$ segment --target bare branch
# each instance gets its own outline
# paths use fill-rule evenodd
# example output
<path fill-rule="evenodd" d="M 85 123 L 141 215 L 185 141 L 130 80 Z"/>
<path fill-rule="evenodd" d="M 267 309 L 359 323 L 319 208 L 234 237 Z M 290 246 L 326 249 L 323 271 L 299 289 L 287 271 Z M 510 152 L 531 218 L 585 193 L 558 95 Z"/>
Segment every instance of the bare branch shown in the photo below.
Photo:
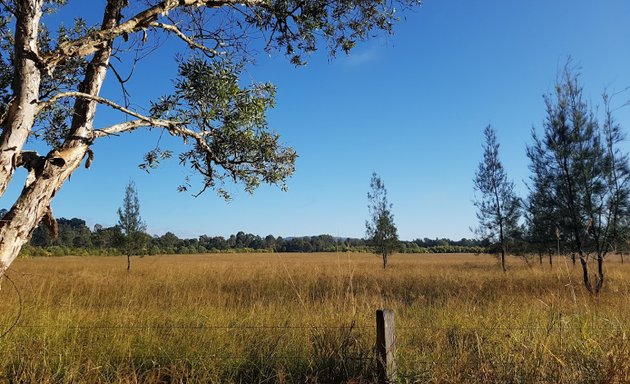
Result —
<path fill-rule="evenodd" d="M 164 127 L 168 128 L 174 124 L 174 122 L 165 120 L 153 119 L 149 119 L 147 118 L 124 122 L 100 129 L 94 131 L 94 138 L 104 137 L 112 135 L 116 135 L 120 133 L 129 132 L 141 127 Z"/>
<path fill-rule="evenodd" d="M 179 136 L 194 139 L 207 153 L 212 153 L 212 151 L 204 139 L 212 133 L 208 132 L 197 132 L 184 127 L 187 122 L 151 118 L 126 108 L 115 103 L 108 99 L 79 92 L 64 92 L 56 95 L 49 100 L 41 103 L 38 107 L 38 111 L 40 111 L 61 98 L 67 97 L 84 98 L 109 106 L 126 114 L 137 118 L 137 120 L 117 124 L 94 131 L 93 136 L 95 138 L 131 131 L 140 127 L 164 127 L 174 136 Z"/>
<path fill-rule="evenodd" d="M 129 108 L 130 104 L 129 99 L 130 94 L 127 90 L 125 84 L 129 79 L 131 77 L 131 73 L 127 79 L 123 79 L 111 62 L 108 65 L 112 70 L 121 87 L 125 107 Z"/>
<path fill-rule="evenodd" d="M 152 22 L 150 25 L 154 27 L 160 28 L 173 33 L 185 42 L 192 48 L 201 50 L 212 55 L 213 56 L 217 56 L 222 54 L 222 53 L 210 48 L 196 42 L 191 38 L 184 34 L 177 26 L 173 25 L 156 22 Z"/>
<path fill-rule="evenodd" d="M 147 117 L 139 119 L 117 124 L 104 128 L 96 130 L 94 133 L 95 138 L 108 136 L 131 131 L 141 127 L 164 127 L 171 135 L 194 139 L 206 152 L 211 153 L 212 152 L 205 139 L 208 133 L 194 131 L 184 127 L 184 123 L 175 121 L 156 119 Z"/>
<path fill-rule="evenodd" d="M 129 109 L 119 105 L 111 100 L 97 96 L 75 91 L 70 91 L 57 94 L 52 97 L 48 100 L 44 101 L 38 103 L 37 113 L 48 107 L 55 102 L 60 99 L 70 97 L 77 98 L 81 98 L 91 100 L 111 107 L 124 113 L 142 120 L 150 120 L 152 119 Z"/>

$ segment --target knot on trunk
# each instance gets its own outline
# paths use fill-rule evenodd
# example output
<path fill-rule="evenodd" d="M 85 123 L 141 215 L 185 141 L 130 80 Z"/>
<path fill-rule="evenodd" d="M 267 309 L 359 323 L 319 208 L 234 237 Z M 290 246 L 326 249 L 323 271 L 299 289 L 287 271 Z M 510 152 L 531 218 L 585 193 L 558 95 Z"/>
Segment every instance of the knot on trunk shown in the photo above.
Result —
<path fill-rule="evenodd" d="M 62 152 L 57 150 L 53 150 L 48 154 L 47 159 L 51 164 L 58 167 L 62 167 L 66 164 L 66 160 L 64 157 Z"/>

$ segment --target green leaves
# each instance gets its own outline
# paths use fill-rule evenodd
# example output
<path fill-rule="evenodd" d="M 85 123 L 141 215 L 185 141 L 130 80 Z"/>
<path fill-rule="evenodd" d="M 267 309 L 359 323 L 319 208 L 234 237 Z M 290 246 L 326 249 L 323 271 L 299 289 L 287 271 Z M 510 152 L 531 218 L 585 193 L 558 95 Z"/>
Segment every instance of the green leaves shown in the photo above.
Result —
<path fill-rule="evenodd" d="M 140 205 L 137 190 L 133 181 L 130 181 L 126 187 L 122 206 L 118 210 L 118 226 L 124 235 L 125 251 L 127 255 L 141 254 L 143 252 L 145 245 L 143 233 L 146 229 L 146 225 L 142 220 L 140 214 Z"/>
<path fill-rule="evenodd" d="M 547 115 L 542 136 L 533 135 L 534 144 L 528 148 L 528 156 L 531 162 L 532 178 L 532 189 L 529 200 L 530 220 L 534 227 L 532 233 L 541 243 L 553 236 L 552 230 L 557 227 L 566 245 L 579 256 L 583 270 L 584 286 L 592 293 L 599 293 L 604 280 L 603 260 L 613 245 L 625 242 L 628 231 L 628 215 L 630 211 L 630 171 L 627 154 L 619 149 L 624 136 L 611 114 L 608 97 L 604 97 L 605 115 L 602 124 L 598 121 L 590 105 L 584 100 L 582 88 L 578 81 L 578 76 L 570 71 L 569 61 L 553 93 L 545 96 Z M 595 280 L 591 281 L 587 259 L 594 256 L 598 264 Z"/>
<path fill-rule="evenodd" d="M 291 62 L 297 65 L 303 64 L 302 55 L 315 51 L 320 40 L 324 40 L 328 46 L 330 55 L 334 56 L 339 50 L 348 53 L 357 43 L 370 37 L 376 32 L 380 31 L 391 34 L 396 17 L 396 6 L 403 8 L 421 4 L 420 0 L 402 0 L 398 1 L 386 0 L 341 0 L 332 2 L 327 0 L 272 0 L 262 6 L 257 7 L 247 16 L 247 21 L 262 30 L 271 32 L 271 36 L 268 43 L 268 48 L 274 47 L 284 50 L 285 54 L 291 58 Z"/>
<path fill-rule="evenodd" d="M 397 232 L 397 228 L 394 223 L 394 217 L 391 211 L 392 207 L 387 198 L 387 191 L 384 184 L 379 176 L 373 172 L 370 184 L 370 190 L 368 193 L 368 199 L 369 219 L 366 223 L 366 236 L 370 242 L 382 256 L 385 268 L 387 264 L 387 257 L 398 249 L 399 244 Z"/>
<path fill-rule="evenodd" d="M 518 223 L 520 212 L 520 200 L 514 191 L 514 184 L 507 179 L 507 175 L 499 158 L 499 146 L 494 129 L 489 124 L 484 131 L 485 138 L 483 159 L 479 164 L 474 180 L 475 191 L 480 193 L 480 196 L 475 196 L 474 204 L 477 208 L 477 217 L 479 224 L 475 229 L 476 234 L 483 239 L 487 239 L 500 245 L 502 267 L 505 272 L 505 255 L 508 243 L 519 230 Z"/>
<path fill-rule="evenodd" d="M 241 127 L 248 129 L 263 128 L 267 126 L 265 111 L 275 105 L 275 87 L 270 83 L 254 84 L 247 88 L 241 88 L 238 83 L 242 67 L 234 64 L 227 60 L 217 60 L 210 62 L 194 57 L 180 64 L 179 78 L 175 86 L 180 105 L 187 109 L 183 114 L 189 118 L 202 130 L 210 130 L 219 125 L 234 129 Z"/>
<path fill-rule="evenodd" d="M 144 170 L 148 173 L 150 169 L 154 169 L 158 167 L 161 160 L 165 160 L 172 157 L 172 151 L 168 150 L 163 150 L 157 146 L 156 148 L 146 153 L 144 157 L 144 160 L 139 166 L 140 169 Z"/>
<path fill-rule="evenodd" d="M 238 83 L 242 67 L 224 59 L 209 61 L 196 56 L 180 63 L 179 77 L 175 84 L 175 93 L 163 97 L 152 105 L 151 113 L 154 117 L 182 121 L 193 134 L 174 129 L 171 133 L 181 136 L 185 142 L 192 141 L 190 149 L 179 154 L 179 161 L 204 177 L 200 193 L 209 188 L 214 188 L 218 194 L 227 199 L 229 195 L 222 187 L 227 180 L 243 184 L 247 192 L 253 192 L 261 183 L 278 184 L 285 188 L 284 182 L 293 172 L 296 155 L 293 149 L 281 145 L 277 134 L 269 130 L 265 112 L 275 104 L 275 87 L 268 83 L 256 83 L 244 88 Z M 179 190 L 188 190 L 189 185 L 182 185 Z"/>

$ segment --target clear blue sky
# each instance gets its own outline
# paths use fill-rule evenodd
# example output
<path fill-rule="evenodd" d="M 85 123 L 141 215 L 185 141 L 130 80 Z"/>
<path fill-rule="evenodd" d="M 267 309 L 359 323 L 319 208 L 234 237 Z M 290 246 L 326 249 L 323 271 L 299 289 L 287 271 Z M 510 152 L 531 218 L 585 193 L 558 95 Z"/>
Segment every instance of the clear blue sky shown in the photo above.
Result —
<path fill-rule="evenodd" d="M 241 230 L 261 235 L 301 236 L 327 233 L 336 236 L 364 237 L 367 208 L 367 194 L 371 172 L 376 171 L 386 184 L 401 239 L 474 236 L 468 229 L 476 224 L 472 180 L 482 153 L 482 129 L 488 124 L 495 126 L 501 146 L 500 156 L 519 193 L 525 195 L 528 175 L 525 147 L 530 141 L 531 127 L 541 128 L 544 115 L 543 94 L 551 91 L 557 74 L 570 54 L 581 69 L 586 95 L 597 104 L 602 90 L 621 91 L 630 85 L 630 2 L 626 0 L 597 1 L 573 0 L 500 1 L 425 0 L 424 6 L 403 14 L 392 37 L 380 37 L 361 44 L 349 55 L 330 60 L 323 51 L 310 57 L 308 66 L 295 69 L 281 54 L 259 56 L 257 66 L 249 68 L 245 81 L 270 81 L 278 85 L 277 107 L 268 114 L 270 124 L 299 154 L 295 175 L 288 181 L 288 192 L 264 185 L 251 196 L 236 187 L 229 187 L 235 197 L 229 204 L 210 191 L 198 198 L 175 191 L 189 171 L 179 166 L 175 158 L 150 174 L 137 169 L 144 153 L 155 145 L 159 131 L 132 134 L 101 141 L 94 146 L 95 158 L 91 170 L 78 170 L 56 196 L 52 207 L 57 217 L 80 217 L 92 224 L 114 225 L 127 181 L 132 178 L 138 187 L 142 215 L 151 234 L 162 234 L 168 230 L 184 238 L 204 234 L 225 236 Z M 135 103 L 146 106 L 148 95 L 167 93 L 175 66 L 169 53 L 153 55 L 139 67 L 130 89 Z M 629 107 L 618 110 L 616 117 L 626 129 L 630 128 Z M 19 190 L 14 186 L 0 204 L 8 209 Z M 108 82 L 103 94 L 118 98 L 115 82 Z M 618 107 L 630 98 L 629 91 L 613 100 Z M 98 116 L 101 124 L 114 123 L 106 112 Z M 90 7 L 100 7 L 105 1 L 90 1 Z M 80 0 L 70 0 L 70 6 L 82 7 Z M 177 141 L 164 140 L 179 149 Z"/>

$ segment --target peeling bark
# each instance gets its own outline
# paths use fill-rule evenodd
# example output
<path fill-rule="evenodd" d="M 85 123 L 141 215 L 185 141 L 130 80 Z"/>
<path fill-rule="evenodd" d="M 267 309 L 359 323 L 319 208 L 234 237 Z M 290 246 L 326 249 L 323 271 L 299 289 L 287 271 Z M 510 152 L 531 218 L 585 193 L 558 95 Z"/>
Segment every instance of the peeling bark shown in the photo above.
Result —
<path fill-rule="evenodd" d="M 19 150 L 14 148 L 8 168 L 0 159 L 1 175 L 7 176 L 2 182 L 5 189 L 16 163 L 29 168 L 29 178 L 18 200 L 0 223 L 0 276 L 4 273 L 15 259 L 23 245 L 27 243 L 36 227 L 45 215 L 48 223 L 52 217 L 50 203 L 56 192 L 80 165 L 88 150 L 93 138 L 93 123 L 97 101 L 78 97 L 74 106 L 74 115 L 69 134 L 61 148 L 53 150 L 45 157 L 41 157 L 34 153 L 21 153 L 22 142 Z M 104 80 L 112 50 L 112 42 L 108 41 L 100 50 L 95 53 L 87 69 L 84 79 L 79 87 L 80 91 L 89 95 L 98 96 Z M 34 73 L 17 73 L 22 83 L 29 85 L 31 100 L 26 104 L 32 116 L 30 121 L 25 118 L 19 119 L 17 129 L 22 128 L 25 133 L 24 141 L 32 127 L 37 107 L 37 94 L 40 76 L 33 61 L 28 64 L 34 67 Z M 108 0 L 101 29 L 110 29 L 117 26 L 126 0 Z M 13 136 L 11 129 L 4 129 L 2 139 L 2 146 Z M 32 76 L 36 77 L 37 88 L 31 90 L 33 82 Z M 35 31 L 37 28 L 37 20 L 33 21 Z M 8 155 L 3 151 L 3 158 Z M 50 223 L 53 229 L 55 224 Z"/>
<path fill-rule="evenodd" d="M 53 239 L 57 239 L 59 235 L 58 223 L 57 222 L 54 218 L 51 207 L 49 206 L 48 206 L 43 218 L 42 219 L 42 223 L 48 228 L 50 233 L 53 238 Z"/>
<path fill-rule="evenodd" d="M 81 148 L 77 148 L 73 151 L 68 153 L 65 166 L 61 167 L 55 165 L 51 162 L 47 161 L 40 175 L 29 185 L 25 187 L 17 201 L 11 209 L 5 216 L 0 226 L 0 275 L 4 273 L 17 256 L 22 246 L 27 243 L 39 222 L 50 210 L 50 203 L 54 195 L 63 183 L 80 164 L 85 152 Z"/>
<path fill-rule="evenodd" d="M 14 97 L 9 104 L 4 118 L 2 122 L 2 133 L 0 137 L 0 196 L 3 195 L 14 173 L 16 158 L 21 152 L 34 124 L 37 108 L 41 78 L 41 74 L 37 64 L 38 50 L 37 42 L 39 21 L 42 15 L 42 0 L 35 0 L 27 1 L 16 1 L 17 12 L 14 50 L 16 57 L 14 79 L 12 87 Z"/>

